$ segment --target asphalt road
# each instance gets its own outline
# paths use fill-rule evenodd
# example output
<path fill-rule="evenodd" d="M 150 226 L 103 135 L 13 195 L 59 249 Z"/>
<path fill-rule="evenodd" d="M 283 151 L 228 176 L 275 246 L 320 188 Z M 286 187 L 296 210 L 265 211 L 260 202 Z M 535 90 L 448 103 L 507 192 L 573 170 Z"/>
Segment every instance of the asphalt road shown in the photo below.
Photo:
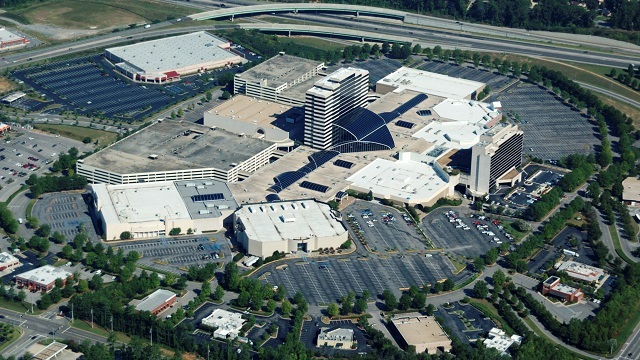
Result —
<path fill-rule="evenodd" d="M 640 102 L 633 100 L 623 96 L 611 91 L 601 88 L 588 84 L 580 82 L 577 82 L 579 85 L 587 89 L 598 92 L 626 103 L 636 107 L 640 109 Z"/>
<path fill-rule="evenodd" d="M 57 318 L 49 319 L 45 317 L 27 315 L 17 312 L 0 308 L 0 314 L 3 318 L 2 321 L 16 326 L 20 326 L 24 332 L 18 340 L 2 351 L 1 355 L 19 357 L 33 344 L 38 341 L 43 340 L 51 332 L 56 331 L 55 337 L 58 338 L 80 341 L 87 339 L 93 342 L 97 342 L 106 343 L 106 338 L 87 331 L 77 329 L 69 326 L 69 321 L 64 318 Z M 31 338 L 36 335 L 36 339 Z"/>

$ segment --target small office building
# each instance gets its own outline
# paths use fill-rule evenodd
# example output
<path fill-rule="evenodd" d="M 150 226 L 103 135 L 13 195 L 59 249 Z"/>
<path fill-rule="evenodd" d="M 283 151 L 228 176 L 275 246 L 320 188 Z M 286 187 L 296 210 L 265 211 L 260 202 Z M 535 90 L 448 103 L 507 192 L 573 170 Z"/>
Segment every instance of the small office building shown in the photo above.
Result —
<path fill-rule="evenodd" d="M 443 352 L 450 352 L 452 345 L 451 340 L 433 316 L 425 316 L 418 314 L 402 314 L 391 319 L 392 326 L 398 333 L 406 346 L 414 346 L 417 353 L 421 353 L 436 354 L 438 351 Z"/>
<path fill-rule="evenodd" d="M 170 291 L 162 289 L 158 289 L 144 299 L 138 304 L 134 307 L 138 311 L 147 311 L 153 314 L 153 315 L 157 315 L 168 308 L 172 306 L 177 300 L 176 294 Z"/>
<path fill-rule="evenodd" d="M 25 288 L 28 290 L 35 291 L 48 292 L 55 287 L 55 283 L 58 278 L 62 280 L 64 286 L 68 278 L 72 278 L 73 274 L 61 268 L 48 265 L 40 267 L 15 276 L 16 285 L 20 288 Z"/>

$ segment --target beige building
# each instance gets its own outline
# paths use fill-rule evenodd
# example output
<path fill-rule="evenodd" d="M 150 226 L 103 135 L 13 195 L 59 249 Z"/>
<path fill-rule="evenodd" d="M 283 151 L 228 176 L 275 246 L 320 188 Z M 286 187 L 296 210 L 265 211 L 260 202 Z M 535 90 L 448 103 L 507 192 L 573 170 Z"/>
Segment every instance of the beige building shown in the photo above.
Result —
<path fill-rule="evenodd" d="M 161 182 L 120 185 L 95 184 L 90 186 L 92 192 L 94 211 L 100 222 L 106 240 L 119 240 L 123 232 L 130 232 L 132 237 L 136 239 L 156 237 L 168 235 L 173 228 L 179 228 L 184 235 L 190 228 L 193 233 L 199 233 L 218 230 L 222 229 L 224 220 L 230 217 L 237 205 L 226 184 L 213 180 L 199 180 L 195 181 Z"/>
<path fill-rule="evenodd" d="M 640 180 L 636 177 L 628 177 L 622 182 L 623 188 L 622 200 L 628 205 L 634 206 L 640 202 Z"/>
<path fill-rule="evenodd" d="M 348 240 L 348 233 L 341 222 L 337 220 L 327 204 L 310 199 L 301 200 L 265 203 L 259 203 L 242 205 L 234 214 L 234 227 L 237 239 L 241 243 L 248 254 L 263 257 L 271 256 L 275 251 L 288 253 L 295 251 L 311 252 L 321 248 L 337 248 Z"/>
<path fill-rule="evenodd" d="M 21 266 L 21 263 L 18 258 L 7 252 L 4 252 L 0 253 L 0 271 L 4 271 L 4 270 L 8 269 L 11 271 L 20 266 Z"/>
<path fill-rule="evenodd" d="M 452 346 L 450 338 L 436 321 L 433 316 L 424 316 L 417 314 L 405 314 L 392 318 L 391 322 L 403 340 L 406 346 L 414 346 L 417 353 L 427 352 L 429 354 L 435 354 L 439 351 L 444 352 L 449 352 Z"/>
<path fill-rule="evenodd" d="M 341 349 L 350 349 L 354 341 L 354 329 L 334 328 L 325 327 L 321 329 L 317 339 L 317 347 L 331 347 Z"/>

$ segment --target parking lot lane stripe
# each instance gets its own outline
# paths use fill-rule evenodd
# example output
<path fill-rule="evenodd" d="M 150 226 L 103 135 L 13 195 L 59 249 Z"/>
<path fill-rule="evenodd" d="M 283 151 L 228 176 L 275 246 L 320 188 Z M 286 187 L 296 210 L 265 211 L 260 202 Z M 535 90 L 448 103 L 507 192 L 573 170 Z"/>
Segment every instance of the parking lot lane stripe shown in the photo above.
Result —
<path fill-rule="evenodd" d="M 370 270 L 369 275 L 373 275 L 374 279 L 375 279 L 379 286 L 379 289 L 383 290 L 386 289 L 385 285 L 381 282 L 377 275 L 377 273 L 378 272 L 374 271 L 372 264 L 371 266 L 371 261 L 368 260 L 370 259 L 366 259 L 364 262 Z"/>
<path fill-rule="evenodd" d="M 342 269 L 346 268 L 348 270 L 345 272 L 343 269 L 343 273 L 348 273 L 351 276 L 352 284 L 354 284 L 358 287 L 360 295 L 364 290 L 364 289 L 360 283 L 356 278 L 348 263 L 346 262 L 342 262 L 338 261 Z"/>
<path fill-rule="evenodd" d="M 301 266 L 307 276 L 309 281 L 313 286 L 318 296 L 319 302 L 323 302 L 322 303 L 326 302 L 324 298 L 320 292 L 315 281 L 312 278 L 310 273 L 308 269 L 307 268 L 307 263 L 302 263 Z"/>

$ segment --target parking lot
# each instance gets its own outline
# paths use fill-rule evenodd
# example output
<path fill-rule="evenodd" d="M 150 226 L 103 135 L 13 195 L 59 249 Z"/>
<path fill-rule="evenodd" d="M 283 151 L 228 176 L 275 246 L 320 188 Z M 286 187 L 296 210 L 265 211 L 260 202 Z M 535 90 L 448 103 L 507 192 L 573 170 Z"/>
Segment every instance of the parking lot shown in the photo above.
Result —
<path fill-rule="evenodd" d="M 465 342 L 470 343 L 489 332 L 496 324 L 473 306 L 466 304 L 462 304 L 455 302 L 446 307 L 439 306 L 436 315 L 445 320 L 443 326 L 448 327 L 456 337 Z"/>
<path fill-rule="evenodd" d="M 13 129 L 8 135 L 10 140 L 6 137 L 0 146 L 0 183 L 2 187 L 0 191 L 0 201 L 5 201 L 11 194 L 17 190 L 28 176 L 34 173 L 38 175 L 48 171 L 48 163 L 57 160 L 59 153 L 68 151 L 72 147 L 76 147 L 81 153 L 92 150 L 92 145 L 86 145 L 81 142 L 70 139 L 23 128 L 18 124 L 10 124 Z"/>
<path fill-rule="evenodd" d="M 75 236 L 80 233 L 82 227 L 85 229 L 87 234 L 92 241 L 99 241 L 99 236 L 93 224 L 93 220 L 89 212 L 88 206 L 82 194 L 76 193 L 51 193 L 47 194 L 43 194 L 35 204 L 32 213 L 39 220 L 41 224 L 50 224 L 52 232 L 58 232 L 65 236 L 68 241 L 72 241 Z"/>
<path fill-rule="evenodd" d="M 127 253 L 130 251 L 136 251 L 142 255 L 141 262 L 148 266 L 156 268 L 160 270 L 173 272 L 177 274 L 181 273 L 179 267 L 187 267 L 193 265 L 203 265 L 210 262 L 227 262 L 232 258 L 231 251 L 227 242 L 223 239 L 213 236 L 194 236 L 185 238 L 143 241 L 139 241 L 117 245 L 117 248 L 123 250 Z"/>
<path fill-rule="evenodd" d="M 600 142 L 594 129 L 594 125 L 588 121 L 587 116 L 579 113 L 557 99 L 545 89 L 528 83 L 520 83 L 504 92 L 492 95 L 488 101 L 501 101 L 503 108 L 503 112 L 511 113 L 512 116 L 518 115 L 521 122 L 519 126 L 524 132 L 524 153 L 546 160 L 558 160 L 565 156 L 576 153 L 590 154 Z M 559 139 L 569 139 L 572 141 L 559 141 Z"/>
<path fill-rule="evenodd" d="M 254 276 L 269 284 L 284 286 L 290 295 L 300 291 L 311 304 L 325 304 L 338 301 L 342 296 L 346 296 L 350 291 L 360 295 L 365 289 L 370 291 L 373 296 L 381 294 L 383 290 L 388 289 L 400 296 L 400 289 L 408 288 L 413 285 L 421 287 L 426 284 L 433 284 L 437 281 L 449 278 L 458 281 L 466 276 L 465 272 L 455 276 L 453 275 L 454 267 L 446 256 L 438 255 L 407 254 L 406 255 L 360 257 L 324 258 L 292 261 L 284 264 L 266 266 Z"/>
<path fill-rule="evenodd" d="M 525 208 L 534 202 L 548 189 L 556 185 L 559 180 L 565 175 L 561 172 L 537 165 L 530 165 L 524 168 L 523 182 L 519 184 L 515 191 L 510 194 L 505 194 L 502 202 L 507 204 L 511 207 L 518 208 Z"/>
<path fill-rule="evenodd" d="M 347 226 L 353 234 L 354 239 L 358 238 L 357 233 L 361 233 L 371 250 L 375 252 L 393 252 L 397 251 L 404 252 L 410 250 L 423 250 L 427 249 L 427 244 L 424 238 L 415 228 L 414 224 L 405 214 L 393 208 L 362 201 L 358 201 L 346 208 L 343 212 L 347 217 Z"/>
<path fill-rule="evenodd" d="M 110 64 L 100 56 L 89 56 L 14 71 L 13 75 L 30 86 L 38 93 L 43 94 L 54 102 L 64 106 L 60 110 L 76 111 L 86 115 L 96 115 L 101 114 L 108 118 L 120 118 L 124 120 L 139 120 L 156 111 L 178 101 L 194 96 L 204 87 L 213 87 L 212 83 L 205 81 L 203 77 L 193 76 L 185 78 L 180 82 L 167 85 L 138 84 L 124 79 L 118 74 L 114 72 Z"/>
<path fill-rule="evenodd" d="M 471 217 L 472 213 L 468 215 L 457 211 L 453 211 L 459 220 L 452 222 L 453 214 L 447 215 L 451 208 L 439 208 L 429 213 L 422 221 L 421 225 L 429 238 L 433 241 L 435 245 L 449 252 L 468 257 L 475 257 L 486 253 L 490 248 L 499 246 L 503 243 L 509 243 L 510 241 L 497 225 L 485 218 Z M 484 227 L 478 230 L 478 226 Z"/>

